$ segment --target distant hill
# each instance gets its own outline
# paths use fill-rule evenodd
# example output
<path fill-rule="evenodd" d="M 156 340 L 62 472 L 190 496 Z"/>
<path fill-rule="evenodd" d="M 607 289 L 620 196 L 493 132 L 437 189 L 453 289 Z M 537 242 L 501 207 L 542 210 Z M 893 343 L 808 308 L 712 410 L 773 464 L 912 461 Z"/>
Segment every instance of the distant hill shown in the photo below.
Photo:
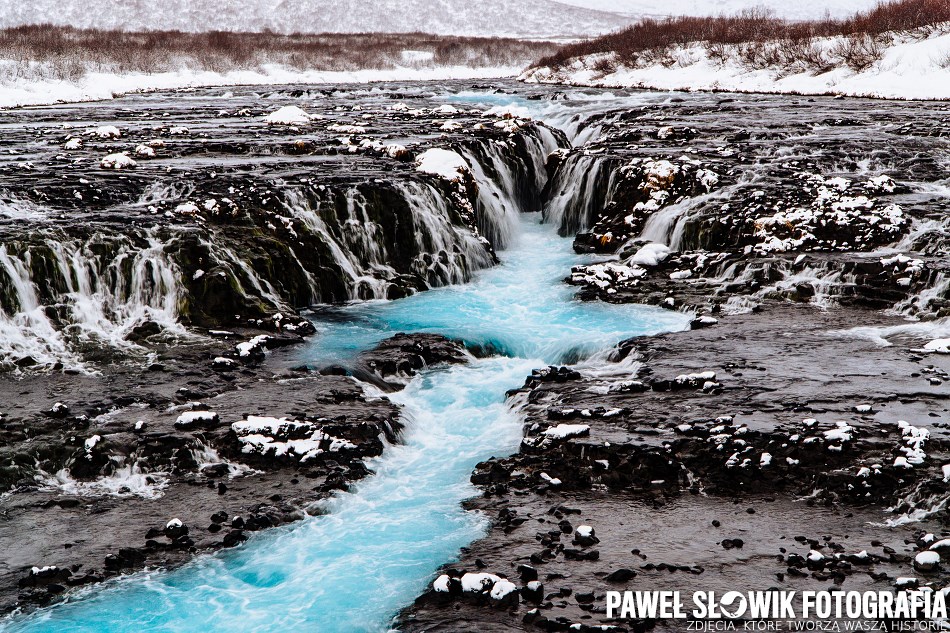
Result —
<path fill-rule="evenodd" d="M 133 30 L 229 31 L 324 32 L 340 33 L 369 32 L 420 32 L 469 36 L 552 37 L 574 37 L 605 33 L 629 24 L 633 18 L 614 13 L 578 7 L 550 0 L 379 0 L 31 0 L 27 2 L 10 2 L 0 12 L 0 27 L 46 23 L 86 28 Z"/>

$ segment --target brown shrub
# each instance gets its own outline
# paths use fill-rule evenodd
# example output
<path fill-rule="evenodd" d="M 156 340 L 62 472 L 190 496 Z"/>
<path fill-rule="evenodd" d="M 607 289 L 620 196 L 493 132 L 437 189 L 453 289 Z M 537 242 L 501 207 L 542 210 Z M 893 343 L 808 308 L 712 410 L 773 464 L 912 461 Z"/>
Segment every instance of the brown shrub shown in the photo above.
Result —
<path fill-rule="evenodd" d="M 438 36 L 418 33 L 402 34 L 297 34 L 213 32 L 185 33 L 174 31 L 129 32 L 83 29 L 46 25 L 29 25 L 0 30 L 0 59 L 11 59 L 27 65 L 46 64 L 56 78 L 75 80 L 87 71 L 152 73 L 175 70 L 185 66 L 198 70 L 225 71 L 258 69 L 264 64 L 280 64 L 299 70 L 356 70 L 370 68 L 388 69 L 399 65 L 424 66 L 460 65 L 477 67 L 494 66 L 525 66 L 532 60 L 557 50 L 553 43 L 511 39 Z M 431 61 L 404 62 L 402 55 L 405 50 L 423 51 L 432 54 Z"/>
<path fill-rule="evenodd" d="M 706 45 L 712 58 L 724 61 L 735 46 L 741 60 L 751 66 L 804 64 L 813 69 L 825 68 L 834 63 L 829 55 L 808 43 L 813 37 L 844 36 L 850 38 L 833 54 L 854 68 L 864 68 L 878 58 L 882 50 L 882 41 L 877 36 L 890 32 L 927 31 L 942 23 L 950 22 L 950 0 L 895 0 L 844 20 L 827 19 L 802 22 L 788 22 L 762 10 L 746 10 L 734 16 L 645 19 L 639 23 L 612 34 L 562 47 L 553 54 L 540 59 L 533 65 L 561 68 L 572 58 L 603 52 L 616 52 L 622 62 L 634 63 L 649 51 L 700 42 Z M 764 46 L 766 42 L 780 43 L 772 46 Z"/>

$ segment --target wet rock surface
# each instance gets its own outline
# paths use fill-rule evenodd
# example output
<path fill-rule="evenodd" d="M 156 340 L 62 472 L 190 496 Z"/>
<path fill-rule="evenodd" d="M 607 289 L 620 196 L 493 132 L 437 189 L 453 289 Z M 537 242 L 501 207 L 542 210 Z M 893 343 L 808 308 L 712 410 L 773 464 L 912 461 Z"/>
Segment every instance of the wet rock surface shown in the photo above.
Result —
<path fill-rule="evenodd" d="M 440 364 L 456 364 L 466 362 L 469 356 L 462 344 L 440 335 L 423 334 L 397 334 L 378 345 L 372 350 L 361 353 L 354 362 L 356 375 L 369 381 L 392 388 L 402 384 L 414 374 L 428 367 Z"/>
<path fill-rule="evenodd" d="M 1 424 L 0 458 L 4 464 L 0 502 L 0 609 L 7 611 L 58 600 L 72 588 L 141 569 L 177 566 L 201 552 L 239 545 L 253 533 L 322 512 L 318 502 L 370 473 L 363 460 L 381 454 L 385 441 L 398 443 L 401 427 L 398 407 L 383 398 L 369 397 L 351 377 L 294 369 L 294 352 L 277 349 L 258 362 L 219 366 L 221 360 L 252 333 L 232 338 L 181 346 L 160 355 L 149 371 L 135 365 L 111 366 L 95 377 L 54 374 L 21 378 L 5 375 L 0 390 L 17 398 L 5 398 Z M 421 367 L 420 352 L 429 364 L 461 360 L 461 348 L 439 337 L 420 335 L 385 341 L 367 355 L 384 358 L 407 377 Z"/>
<path fill-rule="evenodd" d="M 776 299 L 827 306 L 830 302 L 876 308 L 896 307 L 904 314 L 929 318 L 944 316 L 946 296 L 946 174 L 940 163 L 947 152 L 945 104 L 877 102 L 857 99 L 690 96 L 598 114 L 587 120 L 578 138 L 590 141 L 551 157 L 544 215 L 559 225 L 563 235 L 574 235 L 577 251 L 617 254 L 618 260 L 577 268 L 570 277 L 584 297 L 616 302 L 642 302 L 677 308 L 687 306 L 723 314 L 747 311 L 766 300 Z M 667 252 L 652 251 L 652 243 L 668 246 Z"/>
<path fill-rule="evenodd" d="M 863 325 L 893 326 L 895 319 L 851 309 L 825 311 L 768 302 L 760 313 L 734 316 L 703 329 L 627 341 L 619 346 L 612 366 L 570 373 L 549 371 L 530 377 L 514 396 L 526 413 L 525 437 L 518 454 L 481 463 L 471 477 L 483 494 L 468 505 L 494 517 L 491 534 L 467 548 L 445 574 L 487 572 L 514 583 L 521 597 L 500 605 L 471 592 L 441 592 L 436 585 L 401 615 L 401 630 L 568 630 L 569 625 L 615 625 L 630 631 L 679 625 L 607 620 L 606 591 L 669 589 L 707 591 L 832 588 L 877 590 L 894 588 L 898 578 L 915 578 L 920 585 L 944 586 L 946 576 L 927 556 L 915 564 L 915 557 L 946 536 L 944 466 L 948 460 L 947 387 L 927 379 L 950 369 L 945 356 L 920 355 L 910 339 L 885 348 L 846 332 L 858 318 Z"/>
<path fill-rule="evenodd" d="M 468 281 L 473 273 L 495 263 L 495 249 L 505 246 L 498 205 L 513 204 L 535 211 L 543 184 L 546 153 L 567 143 L 562 133 L 541 123 L 446 103 L 446 87 L 438 83 L 373 87 L 207 89 L 125 97 L 114 102 L 16 109 L 3 113 L 5 151 L 0 162 L 0 308 L 7 314 L 36 311 L 28 322 L 19 324 L 25 340 L 0 348 L 1 368 L 67 365 L 76 368 L 84 356 L 108 354 L 96 341 L 131 344 L 181 333 L 181 324 L 210 328 L 259 327 L 282 315 L 281 332 L 308 326 L 293 317 L 296 309 L 319 303 L 400 297 L 432 287 Z M 431 147 L 455 152 L 476 167 L 447 175 L 420 170 L 416 162 Z M 126 160 L 102 162 L 103 155 Z"/>

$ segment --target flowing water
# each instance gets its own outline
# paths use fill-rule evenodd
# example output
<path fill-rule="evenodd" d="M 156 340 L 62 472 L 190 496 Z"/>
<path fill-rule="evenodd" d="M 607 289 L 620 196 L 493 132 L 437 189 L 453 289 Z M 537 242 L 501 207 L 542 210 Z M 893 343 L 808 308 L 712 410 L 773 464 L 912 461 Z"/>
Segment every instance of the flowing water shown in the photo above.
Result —
<path fill-rule="evenodd" d="M 136 574 L 7 626 L 10 631 L 271 631 L 295 629 L 327 631 L 387 631 L 395 613 L 422 592 L 438 567 L 447 562 L 464 546 L 485 533 L 486 518 L 463 510 L 460 503 L 477 492 L 467 479 L 476 462 L 516 451 L 522 434 L 518 409 L 505 402 L 505 391 L 520 386 L 532 369 L 547 364 L 587 358 L 629 336 L 680 329 L 686 325 L 686 316 L 650 307 L 576 301 L 562 279 L 581 258 L 573 254 L 570 240 L 558 237 L 552 226 L 539 224 L 539 214 L 521 214 L 501 265 L 481 273 L 473 283 L 425 292 L 402 300 L 361 302 L 315 315 L 319 331 L 303 354 L 315 366 L 345 360 L 396 332 L 435 332 L 462 339 L 470 345 L 500 351 L 499 355 L 473 360 L 466 365 L 429 370 L 412 379 L 405 389 L 389 397 L 403 406 L 406 424 L 403 442 L 369 464 L 375 474 L 327 502 L 327 514 L 255 536 L 242 548 L 200 558 L 177 571 Z"/>

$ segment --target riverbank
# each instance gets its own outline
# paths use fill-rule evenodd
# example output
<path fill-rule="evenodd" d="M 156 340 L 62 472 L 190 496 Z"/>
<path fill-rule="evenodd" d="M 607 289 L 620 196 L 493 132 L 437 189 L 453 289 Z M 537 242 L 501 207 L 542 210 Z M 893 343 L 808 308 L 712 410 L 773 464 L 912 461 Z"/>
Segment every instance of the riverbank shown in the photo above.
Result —
<path fill-rule="evenodd" d="M 526 435 L 518 455 L 481 463 L 472 478 L 483 494 L 466 505 L 493 518 L 493 530 L 441 571 L 446 574 L 489 573 L 510 578 L 521 590 L 521 601 L 498 603 L 476 594 L 428 592 L 400 616 L 400 631 L 455 631 L 466 622 L 479 622 L 479 630 L 554 631 L 609 625 L 622 630 L 680 630 L 677 623 L 637 623 L 606 618 L 606 591 L 676 589 L 684 592 L 783 589 L 889 590 L 902 578 L 939 589 L 948 580 L 945 570 L 922 571 L 912 563 L 916 553 L 946 535 L 942 465 L 948 461 L 948 356 L 915 352 L 925 342 L 918 337 L 894 339 L 888 348 L 848 332 L 855 323 L 884 328 L 905 322 L 858 309 L 821 309 L 769 303 L 758 313 L 726 317 L 708 328 L 632 340 L 620 346 L 630 354 L 615 370 L 600 366 L 560 380 L 528 379 L 523 390 Z M 926 430 L 922 460 L 905 464 L 912 436 L 906 428 Z M 577 433 L 554 434 L 570 425 Z"/>
<path fill-rule="evenodd" d="M 343 375 L 322 375 L 294 365 L 293 349 L 279 348 L 250 362 L 221 362 L 241 339 L 237 332 L 230 337 L 175 347 L 159 355 L 145 373 L 136 365 L 113 365 L 95 376 L 48 375 L 21 379 L 4 376 L 1 389 L 19 394 L 16 402 L 6 401 L 3 412 L 5 456 L 12 463 L 34 458 L 38 464 L 54 463 L 59 452 L 78 454 L 60 472 L 39 471 L 34 477 L 17 481 L 2 498 L 3 516 L 0 545 L 7 554 L 0 569 L 0 610 L 27 609 L 61 599 L 66 592 L 144 569 L 174 569 L 197 555 L 241 544 L 258 531 L 294 522 L 321 511 L 321 502 L 371 473 L 364 464 L 402 436 L 401 408 Z M 440 338 L 420 336 L 385 341 L 358 359 L 357 366 L 370 367 L 375 381 L 408 376 L 424 365 L 463 361 L 464 350 Z M 301 337 L 284 337 L 283 345 L 300 345 Z M 254 436 L 240 433 L 240 426 L 254 426 Z"/>
<path fill-rule="evenodd" d="M 950 89 L 945 81 L 933 81 L 937 77 L 949 76 L 947 53 L 950 48 L 950 36 L 945 25 L 942 30 L 918 35 L 896 34 L 888 43 L 870 44 L 870 48 L 880 49 L 879 58 L 858 69 L 849 67 L 845 61 L 833 61 L 833 51 L 849 46 L 848 38 L 817 38 L 807 45 L 814 48 L 814 57 L 823 58 L 820 69 L 807 68 L 805 63 L 771 64 L 747 60 L 740 46 L 716 48 L 702 43 L 679 45 L 656 55 L 661 60 L 627 63 L 614 53 L 599 53 L 575 59 L 559 68 L 541 67 L 528 69 L 518 76 L 527 83 L 545 83 L 615 89 L 730 92 L 799 95 L 834 95 L 888 99 L 945 101 L 950 98 Z M 771 57 L 780 57 L 781 42 L 761 44 L 776 48 Z M 760 55 L 766 59 L 771 53 L 765 52 Z"/>

